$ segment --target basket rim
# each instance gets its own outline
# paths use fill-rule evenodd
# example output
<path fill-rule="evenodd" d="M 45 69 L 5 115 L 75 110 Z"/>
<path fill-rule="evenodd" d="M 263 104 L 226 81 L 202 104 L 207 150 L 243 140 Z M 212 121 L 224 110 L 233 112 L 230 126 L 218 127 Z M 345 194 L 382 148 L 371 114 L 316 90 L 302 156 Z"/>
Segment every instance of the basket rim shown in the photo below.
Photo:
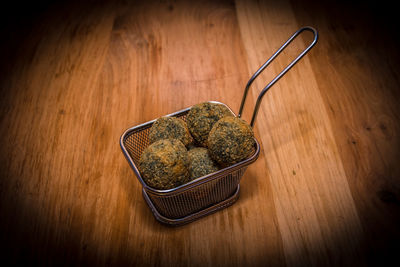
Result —
<path fill-rule="evenodd" d="M 123 153 L 128 162 L 135 174 L 137 178 L 147 192 L 155 195 L 159 195 L 164 196 L 171 195 L 183 192 L 192 188 L 219 178 L 233 172 L 246 166 L 252 163 L 257 160 L 260 151 L 260 147 L 259 143 L 254 136 L 255 144 L 255 152 L 248 158 L 239 162 L 229 166 L 210 174 L 197 178 L 189 182 L 174 188 L 168 189 L 156 189 L 147 185 L 144 181 L 137 167 L 128 151 L 124 145 L 124 141 L 127 135 L 136 130 L 145 127 L 147 127 L 155 122 L 157 118 L 147 122 L 131 127 L 124 131 L 120 138 L 120 146 Z M 169 116 L 167 117 L 175 116 L 179 115 L 190 110 L 194 106 L 191 106 L 164 116 Z M 223 103 L 216 101 L 204 101 L 210 103 L 221 104 L 227 107 L 236 118 L 236 115 L 229 106 Z"/>

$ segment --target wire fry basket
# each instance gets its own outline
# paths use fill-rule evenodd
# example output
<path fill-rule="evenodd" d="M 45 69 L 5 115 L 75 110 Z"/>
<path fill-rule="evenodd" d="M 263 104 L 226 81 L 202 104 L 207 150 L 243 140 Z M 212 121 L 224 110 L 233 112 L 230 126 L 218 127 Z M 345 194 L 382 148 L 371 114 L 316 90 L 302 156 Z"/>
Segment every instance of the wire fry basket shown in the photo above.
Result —
<path fill-rule="evenodd" d="M 141 155 L 144 149 L 150 144 L 148 136 L 150 128 L 156 119 L 128 129 L 121 135 L 120 144 L 123 153 L 139 181 L 143 185 L 142 192 L 144 198 L 156 219 L 161 222 L 170 225 L 180 225 L 188 223 L 231 205 L 238 199 L 240 188 L 239 182 L 245 171 L 248 166 L 257 160 L 260 150 L 259 142 L 255 139 L 255 143 L 252 155 L 242 161 L 205 176 L 201 177 L 175 188 L 164 190 L 155 189 L 147 185 L 144 181 L 137 167 Z M 318 38 L 318 33 L 314 28 L 306 26 L 297 31 L 264 63 L 250 79 L 245 88 L 238 116 L 241 117 L 248 91 L 255 78 L 279 55 L 281 51 L 297 37 L 302 31 L 310 31 L 314 34 L 314 38 L 311 44 L 304 50 L 283 70 L 261 91 L 256 102 L 251 121 L 250 126 L 253 127 L 262 98 L 267 91 L 294 65 L 314 46 Z M 189 107 L 165 116 L 179 117 L 184 120 L 191 107 Z M 209 102 L 225 105 L 232 113 L 235 116 L 234 112 L 226 105 L 222 103 L 214 101 Z"/>

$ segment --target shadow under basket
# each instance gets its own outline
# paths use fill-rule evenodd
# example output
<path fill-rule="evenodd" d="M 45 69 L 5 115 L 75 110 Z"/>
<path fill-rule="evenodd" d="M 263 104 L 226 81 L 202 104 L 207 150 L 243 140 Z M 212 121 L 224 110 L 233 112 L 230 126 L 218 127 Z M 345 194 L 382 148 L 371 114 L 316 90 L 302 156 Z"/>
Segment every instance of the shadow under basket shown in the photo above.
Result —
<path fill-rule="evenodd" d="M 143 195 L 154 215 L 157 220 L 163 223 L 171 225 L 179 225 L 187 223 L 226 207 L 232 204 L 237 200 L 240 188 L 239 183 L 248 165 L 254 162 L 259 157 L 260 147 L 256 138 L 253 152 L 249 158 L 211 174 L 198 178 L 188 183 L 172 189 L 164 190 L 159 190 L 149 187 L 142 178 L 138 170 L 137 165 L 142 152 L 149 144 L 148 134 L 151 127 L 155 120 L 153 120 L 137 126 L 136 126 L 125 131 L 121 137 L 120 142 L 121 148 L 130 165 L 143 187 Z M 318 32 L 313 27 L 305 26 L 296 31 L 254 74 L 250 79 L 246 85 L 237 117 L 241 117 L 248 91 L 252 83 L 259 75 L 297 36 L 303 32 L 309 32 L 313 33 L 313 41 L 286 67 L 262 90 L 257 99 L 250 124 L 253 128 L 257 116 L 261 101 L 266 92 L 311 49 L 316 43 L 318 39 Z M 186 116 L 190 109 L 190 107 L 168 115 L 181 118 L 186 121 Z M 211 101 L 210 102 L 224 105 L 235 115 L 229 107 L 222 103 Z"/>
<path fill-rule="evenodd" d="M 191 222 L 195 220 L 231 205 L 238 199 L 240 187 L 239 183 L 248 165 L 254 162 L 259 157 L 260 147 L 256 138 L 253 152 L 250 157 L 240 162 L 213 173 L 196 179 L 190 182 L 175 188 L 166 190 L 158 190 L 147 185 L 144 181 L 137 167 L 141 155 L 144 149 L 150 144 L 148 136 L 151 127 L 155 120 L 153 120 L 137 126 L 136 126 L 125 131 L 121 137 L 120 142 L 121 148 L 136 176 L 142 185 L 143 196 L 157 220 L 168 225 L 180 225 Z M 186 116 L 190 109 L 190 107 L 165 116 L 177 117 L 186 120 Z M 210 101 L 210 102 L 224 105 L 235 115 L 230 108 L 221 102 Z"/>

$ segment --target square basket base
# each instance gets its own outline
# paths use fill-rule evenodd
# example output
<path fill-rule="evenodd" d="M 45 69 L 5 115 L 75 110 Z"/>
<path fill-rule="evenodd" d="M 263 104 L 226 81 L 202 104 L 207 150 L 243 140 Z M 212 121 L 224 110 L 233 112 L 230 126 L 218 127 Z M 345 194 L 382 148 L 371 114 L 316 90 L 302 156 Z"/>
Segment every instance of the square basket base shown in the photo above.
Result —
<path fill-rule="evenodd" d="M 239 196 L 240 185 L 238 185 L 236 190 L 233 195 L 232 195 L 226 199 L 211 206 L 181 218 L 174 218 L 174 219 L 166 217 L 160 214 L 156 208 L 148 195 L 144 189 L 142 190 L 143 196 L 145 200 L 150 208 L 156 220 L 164 224 L 172 226 L 178 226 L 183 225 L 189 223 L 220 210 L 230 206 L 235 203 Z"/>

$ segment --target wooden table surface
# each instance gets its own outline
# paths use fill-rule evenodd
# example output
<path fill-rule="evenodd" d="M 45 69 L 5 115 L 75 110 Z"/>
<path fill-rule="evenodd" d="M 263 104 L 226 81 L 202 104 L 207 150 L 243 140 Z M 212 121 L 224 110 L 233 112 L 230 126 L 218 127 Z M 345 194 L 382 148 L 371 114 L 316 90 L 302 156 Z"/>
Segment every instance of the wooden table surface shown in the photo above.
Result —
<path fill-rule="evenodd" d="M 391 21 L 392 9 L 362 2 L 352 5 L 346 3 L 298 2 L 289 0 L 257 2 L 238 0 L 233 1 L 169 1 L 132 3 L 128 1 L 94 3 L 78 2 L 46 5 L 30 17 L 10 18 L 2 31 L 0 123 L 0 234 L 2 259 L 9 263 L 29 262 L 47 265 L 184 266 L 339 266 L 385 265 L 392 256 L 399 264 L 397 243 L 400 239 L 400 119 L 399 96 L 400 75 L 397 31 Z M 257 69 L 291 34 L 305 24 L 319 29 L 320 39 L 316 46 L 265 95 L 254 129 L 262 148 L 259 159 L 247 169 L 241 181 L 240 198 L 233 206 L 184 226 L 175 228 L 167 227 L 156 221 L 141 195 L 141 186 L 121 152 L 119 138 L 125 129 L 204 101 L 213 100 L 224 102 L 237 113 L 246 81 Z M 304 32 L 254 83 L 246 105 L 244 117 L 249 122 L 256 97 L 261 89 L 311 41 L 312 35 Z"/>

